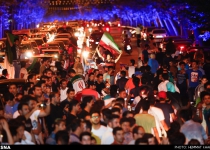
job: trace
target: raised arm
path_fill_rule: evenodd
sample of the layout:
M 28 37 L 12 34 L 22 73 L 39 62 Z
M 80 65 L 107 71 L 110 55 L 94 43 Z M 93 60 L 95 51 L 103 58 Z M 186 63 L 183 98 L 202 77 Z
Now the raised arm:
M 121 56 L 123 52 L 122 50 L 121 52 L 117 59 L 115 59 L 115 63 L 117 63 Z
M 96 50 L 98 54 L 99 57 L 103 59 L 104 62 L 104 58 L 99 51 L 98 47 L 97 46 Z

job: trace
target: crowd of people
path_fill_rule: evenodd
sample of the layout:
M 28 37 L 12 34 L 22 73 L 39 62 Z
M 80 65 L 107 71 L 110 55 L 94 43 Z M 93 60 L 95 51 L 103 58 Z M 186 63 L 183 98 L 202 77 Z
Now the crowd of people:
M 210 104 L 210 57 L 205 57 L 201 50 L 194 54 L 193 59 L 185 52 L 180 54 L 173 50 L 173 45 L 168 44 L 165 53 L 159 48 L 149 55 L 149 46 L 147 43 L 142 52 L 142 57 L 137 60 L 131 59 L 129 65 L 121 65 L 121 70 L 115 75 L 113 65 L 101 67 L 98 63 L 92 68 L 85 71 L 79 57 L 76 58 L 74 64 L 71 65 L 67 58 L 63 56 L 60 61 L 56 63 L 57 71 L 52 70 L 50 66 L 52 59 L 46 58 L 37 60 L 36 72 L 30 74 L 26 69 L 26 63 L 21 63 L 22 68 L 18 77 L 28 80 L 26 84 L 21 88 L 11 82 L 3 94 L 3 102 L 0 108 L 0 139 L 1 145 L 9 144 L 56 145 L 143 145 L 200 145 L 209 144 L 208 139 L 210 132 L 209 110 Z M 7 79 L 8 72 L 5 68 L 0 79 Z

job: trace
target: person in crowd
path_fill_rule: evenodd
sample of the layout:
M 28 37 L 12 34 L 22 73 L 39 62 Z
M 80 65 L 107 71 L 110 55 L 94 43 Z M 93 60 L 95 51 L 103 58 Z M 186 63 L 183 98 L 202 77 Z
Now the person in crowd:
M 67 80 L 66 79 L 62 79 L 60 82 L 60 88 L 61 86 L 60 91 L 60 102 L 64 101 L 67 97 L 67 93 L 66 95 L 68 89 L 67 84 Z
M 106 131 L 107 129 L 105 126 L 101 125 L 100 121 L 101 117 L 100 112 L 96 110 L 93 110 L 90 114 L 91 118 L 90 120 L 92 124 L 92 127 L 91 131 L 92 133 L 100 138 L 101 141 L 102 137 Z
M 71 131 L 69 139 L 70 140 L 69 143 L 77 142 L 80 143 L 80 136 L 83 130 L 82 125 L 82 124 L 81 120 L 77 119 L 74 119 L 70 124 Z
M 69 136 L 67 131 L 63 130 L 59 131 L 58 131 L 55 136 L 56 144 L 57 145 L 68 145 L 69 143 Z
M 3 69 L 2 72 L 2 76 L 1 74 L 0 80 L 5 79 L 7 79 L 8 73 L 7 69 Z
M 199 81 L 202 77 L 202 73 L 199 69 L 198 71 L 198 62 L 196 60 L 192 60 L 194 61 L 191 61 L 192 67 L 192 69 L 187 70 L 187 77 L 188 77 L 187 81 L 188 85 L 187 84 L 188 88 L 188 94 L 190 102 L 195 102 L 194 97 L 196 87 L 199 85 Z
M 27 79 L 28 75 L 28 72 L 26 68 L 26 63 L 27 62 L 23 61 L 21 62 L 21 66 L 19 78 L 22 79 Z
M 113 143 L 114 141 L 113 129 L 116 127 L 119 127 L 120 125 L 120 119 L 118 115 L 112 114 L 108 119 L 108 125 L 106 131 L 103 133 L 101 141 L 101 144 L 104 144 L 109 145 Z M 123 144 L 123 140 L 124 140 L 123 138 L 122 142 Z
M 54 129 L 47 139 L 46 138 L 46 142 L 45 143 L 49 145 L 56 145 L 56 141 L 55 136 L 58 131 L 64 131 L 66 128 L 65 124 L 65 120 L 59 119 L 59 118 L 55 120 L 54 125 Z
M 85 84 L 84 80 L 78 75 L 77 75 L 75 70 L 74 69 L 70 69 L 68 72 L 68 73 L 71 78 L 71 84 L 72 84 L 75 91 L 75 95 L 76 94 L 79 92 L 80 92 L 86 87 Z
M 82 132 L 80 135 L 80 141 L 82 145 L 91 145 L 91 133 L 87 132 Z
M 159 135 L 157 130 L 154 116 L 150 115 L 149 113 L 148 115 L 148 111 L 150 106 L 150 102 L 147 100 L 143 100 L 142 105 L 142 113 L 138 114 L 137 113 L 134 117 L 136 120 L 136 124 L 140 126 L 144 126 L 142 127 L 144 128 L 146 133 L 151 133 L 152 129 L 153 129 L 155 137 L 156 137 L 159 143 L 160 143 L 160 140 Z
M 122 145 L 124 140 L 124 132 L 122 128 L 120 127 L 116 127 L 112 129 L 114 130 L 112 131 L 114 138 L 114 142 L 110 145 Z
M 184 123 L 181 127 L 180 132 L 183 133 L 186 138 L 186 142 L 188 143 L 191 139 L 197 139 L 200 143 L 202 145 L 206 144 L 207 142 L 208 137 L 204 129 L 201 124 L 193 121 L 192 118 L 192 111 L 189 109 L 184 109 L 180 111 L 180 115 L 181 119 Z

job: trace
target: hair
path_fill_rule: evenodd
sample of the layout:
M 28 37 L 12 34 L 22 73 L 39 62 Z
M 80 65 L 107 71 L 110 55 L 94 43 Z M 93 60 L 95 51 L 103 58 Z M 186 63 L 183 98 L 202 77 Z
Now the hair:
M 134 59 L 130 59 L 130 62 L 133 66 L 135 64 L 135 60 Z
M 124 70 L 120 71 L 121 76 L 124 77 L 126 76 L 126 71 L 122 71 Z
M 69 111 L 71 112 L 74 106 L 75 106 L 80 103 L 78 101 L 73 99 L 70 103 L 69 101 Z
M 12 135 L 13 136 L 17 135 L 17 129 L 22 126 L 22 127 L 26 128 L 25 127 L 24 123 L 16 119 L 11 119 L 11 121 L 10 119 L 8 123 L 10 131 Z
M 51 92 L 49 96 L 51 102 L 52 101 L 52 97 L 53 98 L 57 95 L 55 94 L 59 94 L 56 92 Z
M 132 126 L 136 125 L 136 122 L 135 118 L 131 117 L 127 118 L 130 124 L 130 127 L 134 127 Z
M 138 77 L 134 76 L 132 79 L 132 81 L 135 87 L 139 87 L 140 79 Z
M 117 127 L 113 128 L 113 132 L 112 130 L 113 135 L 116 135 L 118 131 L 122 131 L 124 130 L 120 127 Z
M 205 96 L 209 95 L 210 97 L 210 93 L 206 91 L 202 91 L 200 94 L 200 99 L 203 100 Z
M 102 100 L 98 100 L 96 101 L 95 101 L 93 105 L 91 110 L 96 110 L 100 112 L 101 112 L 101 111 L 104 106 L 104 101 Z
M 147 138 L 143 137 L 142 138 L 138 138 L 135 142 L 135 145 L 139 145 L 141 143 L 147 143 L 147 146 L 149 144 Z
M 69 143 L 69 135 L 67 131 L 63 130 L 59 131 L 55 134 L 55 139 L 57 144 L 58 142 L 59 141 L 60 141 L 62 145 L 68 145 Z
M 61 85 L 63 82 L 69 82 L 65 79 L 61 79 L 60 82 Z
M 8 85 L 8 89 L 12 86 L 14 85 L 17 89 L 17 85 L 15 83 L 11 83 Z
M 70 92 L 74 92 L 76 91 L 72 88 L 68 88 L 67 90 L 67 94 L 69 94 Z
M 180 127 L 181 127 L 179 123 L 180 122 L 174 121 L 170 124 L 170 128 L 167 133 L 168 135 L 169 136 L 174 134 L 175 133 L 179 132 L 180 131 Z
M 24 95 L 21 102 L 29 104 L 30 101 L 32 100 L 37 102 L 37 99 L 35 97 L 28 95 Z
M 81 108 L 84 109 L 87 105 L 87 103 L 90 103 L 93 99 L 93 97 L 91 96 L 85 96 L 85 98 L 84 96 L 81 104 Z
M 76 74 L 76 71 L 73 69 L 69 69 L 68 71 L 69 75 L 71 73 Z
M 204 89 L 208 89 L 206 88 L 210 85 L 210 81 L 208 81 L 208 82 L 204 84 Z
M 91 133 L 89 132 L 82 132 L 80 135 L 79 139 L 80 139 L 81 142 L 83 137 L 84 136 L 89 136 L 91 140 Z
M 198 66 L 198 61 L 193 59 L 192 61 L 191 59 L 191 63 L 195 62 Z
M 110 109 L 106 108 L 102 109 L 102 111 L 103 117 L 104 115 L 107 119 L 108 118 L 112 115 L 112 111 Z
M 89 129 L 90 129 L 91 132 L 92 126 L 92 125 L 90 121 L 88 120 L 84 120 L 84 124 L 86 124 L 86 128 Z
M 13 101 L 15 97 L 14 96 L 13 94 L 9 92 L 10 93 L 4 94 L 4 99 L 6 102 L 11 101 Z
M 188 143 L 188 145 L 201 145 L 201 143 L 196 139 L 191 139 Z
M 60 125 L 61 122 L 67 123 L 66 122 L 64 119 L 58 118 L 56 120 L 55 118 L 54 125 Z
M 170 144 L 171 145 L 184 145 L 186 140 L 186 138 L 184 134 L 180 132 L 177 132 L 169 136 L 168 137 Z
M 28 106 L 29 105 L 25 102 L 20 102 L 18 105 L 18 110 L 22 110 L 23 106 L 26 105 Z
M 115 107 L 111 109 L 112 113 L 116 112 L 120 113 L 121 110 L 118 108 Z
M 98 79 L 101 75 L 103 78 L 103 74 L 98 74 L 97 77 Z
M 100 117 L 100 111 L 96 110 L 95 111 L 94 109 L 90 111 L 90 116 L 92 116 L 92 114 L 97 113 Z
M 124 122 L 128 122 L 130 126 L 130 120 L 127 118 L 124 117 L 120 119 L 120 124 L 121 126 Z
M 131 111 L 127 111 L 129 110 L 125 111 L 124 111 L 122 116 L 125 117 L 129 114 L 133 114 L 133 115 L 135 114 Z
M 48 79 L 48 77 L 44 75 L 43 74 L 40 78 L 41 81 L 45 80 L 43 79 Z
M 133 134 L 138 134 L 139 127 L 140 128 L 141 128 L 145 129 L 141 126 L 135 126 L 132 131 Z
M 123 107 L 124 103 L 124 99 L 122 98 L 118 98 L 117 97 L 116 102 L 121 104 Z M 119 93 L 126 90 L 122 89 L 124 90 L 121 89 Z
M 181 61 L 180 63 L 179 61 L 179 65 L 185 65 L 185 62 Z
M 78 129 L 77 128 L 81 126 L 81 120 L 77 119 L 75 119 L 71 122 L 70 127 L 72 132 L 74 132 Z
M 164 80 L 168 80 L 169 79 L 169 75 L 167 73 L 163 73 L 162 76 L 162 77 Z
M 155 140 L 155 145 L 158 145 L 158 143 L 157 139 L 153 134 L 149 133 L 145 133 L 143 136 L 143 138 L 147 138 L 145 139 L 149 140 L 149 138 L 154 138 Z
M 201 79 L 208 79 L 206 75 L 203 75 Z
M 119 108 L 121 109 L 122 111 L 123 107 L 121 103 L 115 103 L 113 108 L 111 109 L 116 108 L 120 107 Z M 117 107 L 114 106 L 119 106 Z
M 191 109 L 182 109 L 179 113 L 180 117 L 184 119 L 186 121 L 190 120 L 191 118 L 192 120 L 192 113 Z
M 115 119 L 119 119 L 119 116 L 114 114 L 113 114 L 109 116 L 108 121 L 109 122 L 111 122 Z
M 29 82 L 29 80 L 33 79 L 34 75 L 35 77 L 36 75 L 32 73 L 28 75 L 27 79 Z
M 7 69 L 3 69 L 2 74 L 2 75 L 6 76 L 8 73 Z
M 150 103 L 149 100 L 144 100 L 142 103 L 142 110 L 144 111 L 148 111 L 150 107 Z

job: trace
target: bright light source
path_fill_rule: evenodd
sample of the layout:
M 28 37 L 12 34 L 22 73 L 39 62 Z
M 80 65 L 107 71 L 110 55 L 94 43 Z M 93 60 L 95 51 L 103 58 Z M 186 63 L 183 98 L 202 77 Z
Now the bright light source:
M 109 28 L 106 28 L 106 31 L 109 31 Z
M 110 20 L 108 23 L 111 24 Z
M 31 58 L 33 56 L 32 52 L 26 52 L 26 56 L 27 58 Z
M 81 49 L 78 49 L 77 52 L 79 54 L 81 54 Z
M 57 53 L 55 56 L 54 54 L 54 58 L 58 58 L 58 57 Z
M 180 46 L 181 49 L 185 48 L 183 47 L 185 46 Z
M 84 58 L 87 58 L 89 54 L 89 52 L 88 51 L 84 51 L 82 55 L 83 55 Z
M 118 28 L 119 27 L 122 25 L 118 24 Z
M 39 24 L 37 24 L 36 27 L 39 28 Z
M 88 32 L 92 32 L 92 28 L 87 29 L 90 31 Z
M 74 36 L 75 35 L 77 38 L 79 36 L 79 32 L 75 32 Z
M 89 24 L 87 24 L 87 27 L 89 27 Z

